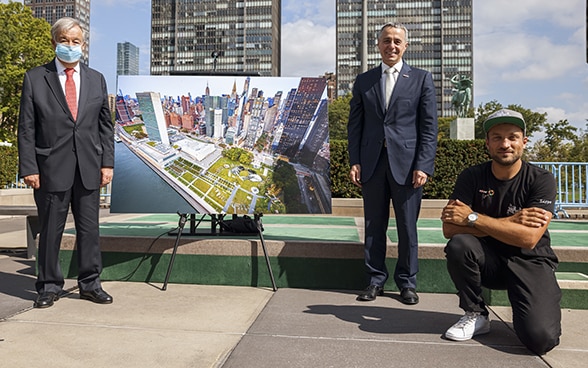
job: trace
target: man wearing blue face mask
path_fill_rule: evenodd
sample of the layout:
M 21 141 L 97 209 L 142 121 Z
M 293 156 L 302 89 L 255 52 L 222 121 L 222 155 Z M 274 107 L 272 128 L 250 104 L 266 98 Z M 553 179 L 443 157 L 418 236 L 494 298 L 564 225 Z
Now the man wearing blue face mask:
M 83 29 L 77 20 L 65 17 L 58 20 L 51 29 L 52 43 L 57 57 L 47 64 L 28 70 L 23 81 L 18 130 L 19 171 L 26 184 L 33 188 L 40 222 L 39 249 L 37 257 L 38 275 L 35 287 L 38 293 L 35 308 L 51 307 L 59 298 L 64 284 L 64 278 L 59 263 L 59 252 L 62 236 L 70 206 L 75 222 L 78 271 L 79 298 L 102 304 L 112 303 L 113 298 L 102 289 L 100 278 L 102 264 L 99 240 L 99 189 L 111 182 L 114 162 L 113 126 L 108 103 L 106 82 L 102 74 L 79 62 L 85 42 Z

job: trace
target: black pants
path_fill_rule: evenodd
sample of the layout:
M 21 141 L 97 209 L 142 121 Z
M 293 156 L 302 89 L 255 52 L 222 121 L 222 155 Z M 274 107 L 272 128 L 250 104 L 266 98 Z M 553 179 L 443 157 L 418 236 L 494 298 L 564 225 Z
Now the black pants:
M 39 236 L 39 246 L 37 258 L 38 272 L 36 287 L 37 293 L 51 292 L 60 293 L 64 284 L 64 277 L 60 268 L 59 252 L 70 205 L 75 222 L 78 271 L 78 285 L 80 290 L 89 291 L 102 287 L 99 276 L 102 270 L 102 263 L 99 239 L 99 206 L 100 194 L 99 190 L 88 190 L 84 188 L 78 170 L 71 188 L 63 192 L 48 192 L 42 187 L 34 192 L 41 228 Z
M 457 289 L 461 308 L 467 312 L 478 312 L 488 314 L 482 295 L 482 287 L 493 289 L 506 289 L 513 310 L 513 326 L 518 337 L 528 349 L 539 355 L 546 353 L 558 345 L 561 332 L 561 313 L 560 306 L 561 292 L 555 276 L 556 263 L 543 257 L 525 258 L 498 251 L 504 245 L 489 237 L 479 238 L 464 233 L 452 237 L 445 249 L 448 271 Z

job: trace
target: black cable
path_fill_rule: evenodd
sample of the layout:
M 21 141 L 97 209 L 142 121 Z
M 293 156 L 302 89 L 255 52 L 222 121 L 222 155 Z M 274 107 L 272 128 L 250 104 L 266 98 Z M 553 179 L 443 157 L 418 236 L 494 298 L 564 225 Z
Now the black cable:
M 177 227 L 173 229 L 165 232 L 157 236 L 151 243 L 148 248 L 143 255 L 140 261 L 133 271 L 126 275 L 121 278 L 120 278 L 113 281 L 127 281 L 137 272 L 139 268 L 146 259 L 157 240 L 158 240 L 163 236 L 172 232 L 179 229 L 179 227 Z

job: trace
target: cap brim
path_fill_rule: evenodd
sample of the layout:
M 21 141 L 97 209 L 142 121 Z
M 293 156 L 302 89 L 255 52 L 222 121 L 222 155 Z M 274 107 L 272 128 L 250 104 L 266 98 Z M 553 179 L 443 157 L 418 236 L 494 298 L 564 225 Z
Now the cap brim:
M 511 124 L 517 126 L 522 129 L 523 133 L 525 133 L 525 124 L 520 118 L 511 116 L 501 116 L 495 118 L 489 119 L 485 121 L 483 126 L 486 133 L 494 126 L 500 124 Z

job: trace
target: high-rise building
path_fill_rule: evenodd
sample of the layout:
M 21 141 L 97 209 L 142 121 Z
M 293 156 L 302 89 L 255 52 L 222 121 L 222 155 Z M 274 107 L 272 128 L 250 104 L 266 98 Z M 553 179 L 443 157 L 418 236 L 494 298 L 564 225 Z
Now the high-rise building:
M 281 34 L 281 0 L 249 1 L 220 0 L 207 1 L 152 0 L 151 41 L 151 75 L 158 75 L 218 73 L 228 74 L 233 73 L 254 73 L 263 76 L 280 76 Z
M 160 94 L 156 92 L 137 92 L 136 94 L 142 116 L 149 140 L 161 143 L 168 147 L 170 143 L 163 111 Z
M 34 17 L 46 20 L 49 24 L 53 25 L 57 20 L 63 17 L 69 17 L 77 19 L 80 22 L 86 37 L 86 44 L 83 50 L 82 62 L 88 65 L 89 59 L 90 37 L 90 0 L 24 0 L 24 5 L 28 6 L 32 11 Z
M 307 131 L 315 115 L 316 110 L 319 105 L 323 94 L 326 88 L 327 82 L 325 78 L 317 77 L 319 78 L 301 78 L 298 88 L 291 90 L 287 99 L 286 104 L 285 113 L 281 122 L 283 127 L 276 150 L 278 153 L 291 159 L 297 156 L 297 155 L 302 148 L 301 144 L 306 136 Z
M 117 43 L 117 75 L 139 75 L 139 48 L 128 41 L 123 43 Z
M 384 24 L 391 22 L 404 24 L 409 31 L 408 38 L 409 46 L 403 57 L 409 65 L 425 69 L 432 73 L 437 93 L 437 107 L 439 116 L 456 116 L 451 103 L 454 89 L 451 79 L 457 75 L 472 80 L 473 76 L 473 57 L 472 0 L 447 0 L 425 1 L 401 0 L 336 0 L 337 42 L 337 92 L 339 96 L 350 92 L 356 75 L 380 64 L 381 60 L 376 44 L 379 30 Z

